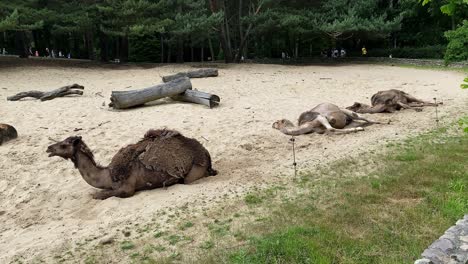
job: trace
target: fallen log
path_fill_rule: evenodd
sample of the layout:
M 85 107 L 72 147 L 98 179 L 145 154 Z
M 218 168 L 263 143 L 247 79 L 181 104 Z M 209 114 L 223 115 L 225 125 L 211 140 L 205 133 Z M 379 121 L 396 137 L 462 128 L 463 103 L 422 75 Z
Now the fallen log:
M 29 91 L 25 92 L 21 92 L 15 95 L 8 97 L 7 96 L 7 100 L 12 101 L 17 101 L 23 98 L 28 97 L 32 97 L 38 99 L 42 101 L 51 100 L 57 97 L 62 97 L 68 95 L 74 94 L 77 95 L 81 95 L 83 94 L 84 86 L 82 86 L 77 84 L 74 84 L 66 86 L 47 92 L 45 92 L 34 90 Z
M 200 69 L 195 71 L 183 72 L 178 73 L 173 75 L 165 76 L 162 77 L 163 82 L 168 82 L 182 77 L 195 78 L 214 77 L 218 76 L 218 69 L 210 68 L 203 68 L 205 69 Z
M 187 90 L 191 89 L 192 85 L 188 77 L 183 77 L 172 81 L 144 89 L 128 91 L 112 91 L 111 98 L 110 97 L 111 102 L 109 106 L 115 109 L 123 109 L 132 107 L 142 105 L 148 102 L 153 101 L 165 97 L 171 97 L 183 93 Z
M 186 90 L 184 93 L 176 96 L 171 97 L 173 100 L 180 101 L 195 103 L 205 105 L 211 108 L 212 108 L 219 105 L 220 101 L 220 100 L 219 96 L 195 90 Z

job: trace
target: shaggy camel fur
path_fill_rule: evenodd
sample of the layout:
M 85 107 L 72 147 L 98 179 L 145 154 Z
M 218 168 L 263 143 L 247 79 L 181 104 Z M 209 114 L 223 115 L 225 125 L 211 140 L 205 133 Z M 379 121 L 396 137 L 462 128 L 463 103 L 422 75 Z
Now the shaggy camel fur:
M 121 149 L 113 158 L 110 164 L 106 167 L 101 166 L 96 163 L 91 151 L 80 137 L 74 136 L 49 146 L 47 150 L 50 157 L 57 156 L 71 160 L 79 171 L 85 181 L 93 187 L 106 190 L 94 194 L 93 199 L 106 199 L 113 196 L 122 197 L 131 197 L 136 191 L 164 187 L 178 183 L 189 184 L 203 177 L 216 175 L 217 171 L 212 168 L 210 153 L 196 140 L 185 137 L 175 130 L 149 130 L 138 143 L 129 145 Z
M 390 89 L 392 90 L 380 91 L 371 97 L 371 102 L 372 106 L 356 102 L 351 106 L 347 107 L 347 109 L 359 113 L 376 113 L 387 112 L 391 113 L 401 109 L 413 109 L 416 111 L 422 111 L 419 107 L 428 106 L 437 106 L 437 104 L 429 102 L 424 101 L 416 98 L 402 91 L 394 89 Z
M 13 126 L 5 124 L 0 124 L 0 145 L 4 142 L 17 138 L 18 135 L 16 130 Z
M 379 123 L 380 122 L 371 121 L 360 115 L 352 111 L 346 109 L 342 109 L 335 105 L 330 103 L 322 103 L 307 111 L 301 114 L 298 121 L 298 126 L 295 126 L 291 121 L 284 119 L 279 120 L 273 123 L 272 127 L 287 135 L 293 135 L 293 136 L 315 132 L 321 134 L 327 132 L 333 132 L 350 133 L 364 130 L 362 127 L 346 128 L 345 127 L 355 120 L 361 120 L 371 124 Z

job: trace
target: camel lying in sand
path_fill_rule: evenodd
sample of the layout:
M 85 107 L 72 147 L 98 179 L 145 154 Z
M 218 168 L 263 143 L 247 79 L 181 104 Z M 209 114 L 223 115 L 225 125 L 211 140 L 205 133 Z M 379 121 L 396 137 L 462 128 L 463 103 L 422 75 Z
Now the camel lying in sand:
M 273 123 L 272 127 L 279 130 L 286 135 L 293 135 L 293 136 L 315 132 L 318 133 L 333 132 L 350 133 L 364 130 L 362 127 L 344 128 L 355 120 L 361 120 L 371 124 L 379 123 L 380 122 L 371 121 L 352 111 L 346 109 L 342 109 L 335 105 L 330 103 L 322 103 L 307 111 L 301 114 L 298 120 L 298 126 L 295 126 L 291 121 L 284 119 L 279 120 Z
M 417 107 L 430 106 L 437 106 L 437 104 L 420 100 L 402 91 L 394 89 L 390 89 L 392 90 L 380 91 L 371 97 L 371 102 L 372 106 L 356 102 L 353 106 L 347 107 L 347 109 L 359 113 L 376 113 L 387 112 L 391 113 L 401 109 L 413 109 L 417 111 L 422 111 Z
M 179 183 L 189 184 L 203 177 L 216 175 L 217 171 L 212 168 L 210 153 L 196 140 L 185 137 L 176 131 L 170 130 L 149 130 L 138 143 L 129 145 L 121 149 L 113 158 L 110 164 L 106 167 L 101 166 L 96 163 L 90 150 L 80 137 L 74 136 L 49 146 L 47 150 L 49 157 L 56 156 L 71 160 L 79 171 L 85 181 L 93 187 L 106 190 L 94 194 L 93 199 L 106 199 L 112 196 L 123 197 L 130 197 L 137 191 L 167 186 Z
M 16 130 L 13 126 L 5 124 L 0 124 L 0 145 L 4 142 L 17 138 L 18 135 Z

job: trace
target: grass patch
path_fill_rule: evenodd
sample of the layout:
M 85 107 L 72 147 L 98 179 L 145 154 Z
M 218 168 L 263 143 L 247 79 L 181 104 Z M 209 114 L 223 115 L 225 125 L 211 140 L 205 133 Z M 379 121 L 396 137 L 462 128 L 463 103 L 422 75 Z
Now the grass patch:
M 262 198 L 255 194 L 247 194 L 244 199 L 245 203 L 251 205 L 260 204 L 263 200 Z
M 121 249 L 124 250 L 129 250 L 135 248 L 135 244 L 133 242 L 129 241 L 123 241 L 121 244 Z
M 360 166 L 359 160 L 344 160 L 331 164 L 328 168 L 307 173 L 303 178 L 312 179 L 322 178 L 326 180 L 311 182 L 304 180 L 299 180 L 300 195 L 293 195 L 288 199 L 280 199 L 276 202 L 263 203 L 259 196 L 250 194 L 245 197 L 245 203 L 267 208 L 269 213 L 261 217 L 269 221 L 256 221 L 246 224 L 243 237 L 249 237 L 248 245 L 235 250 L 211 255 L 201 259 L 200 263 L 358 263 L 411 263 L 420 256 L 423 250 L 468 211 L 468 134 L 447 136 L 447 133 L 429 133 L 407 141 L 402 145 L 392 146 L 387 154 L 361 156 L 360 160 L 371 166 L 372 170 L 357 178 L 355 168 Z

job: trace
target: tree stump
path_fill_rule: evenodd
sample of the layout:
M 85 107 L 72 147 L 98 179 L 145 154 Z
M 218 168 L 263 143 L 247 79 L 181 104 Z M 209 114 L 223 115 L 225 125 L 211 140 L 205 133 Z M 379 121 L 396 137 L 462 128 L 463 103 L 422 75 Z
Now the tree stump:
M 188 77 L 183 77 L 172 81 L 147 88 L 138 90 L 126 91 L 112 91 L 111 98 L 110 97 L 111 102 L 109 106 L 115 109 L 123 109 L 132 107 L 142 105 L 148 102 L 153 101 L 165 97 L 170 97 L 178 95 L 183 93 L 187 90 L 192 88 L 192 85 Z
M 195 71 L 183 72 L 178 73 L 173 75 L 165 76 L 162 77 L 163 82 L 168 82 L 182 77 L 195 78 L 215 77 L 218 76 L 218 69 L 210 68 L 206 68 L 204 69 L 200 69 Z
M 4 142 L 17 138 L 18 135 L 16 130 L 13 126 L 5 124 L 0 124 L 0 146 Z
M 47 92 L 45 92 L 34 90 L 19 93 L 15 95 L 8 97 L 7 98 L 8 101 L 17 101 L 23 98 L 28 97 L 32 97 L 38 99 L 42 101 L 51 100 L 58 97 L 63 97 L 63 96 L 75 94 L 76 95 L 81 95 L 83 94 L 84 86 L 82 86 L 77 84 L 73 84 L 71 85 L 66 86 Z
M 195 103 L 205 105 L 211 108 L 212 108 L 219 105 L 220 101 L 220 97 L 216 95 L 203 92 L 194 90 L 186 90 L 184 93 L 176 96 L 172 97 L 173 100 L 180 101 Z

